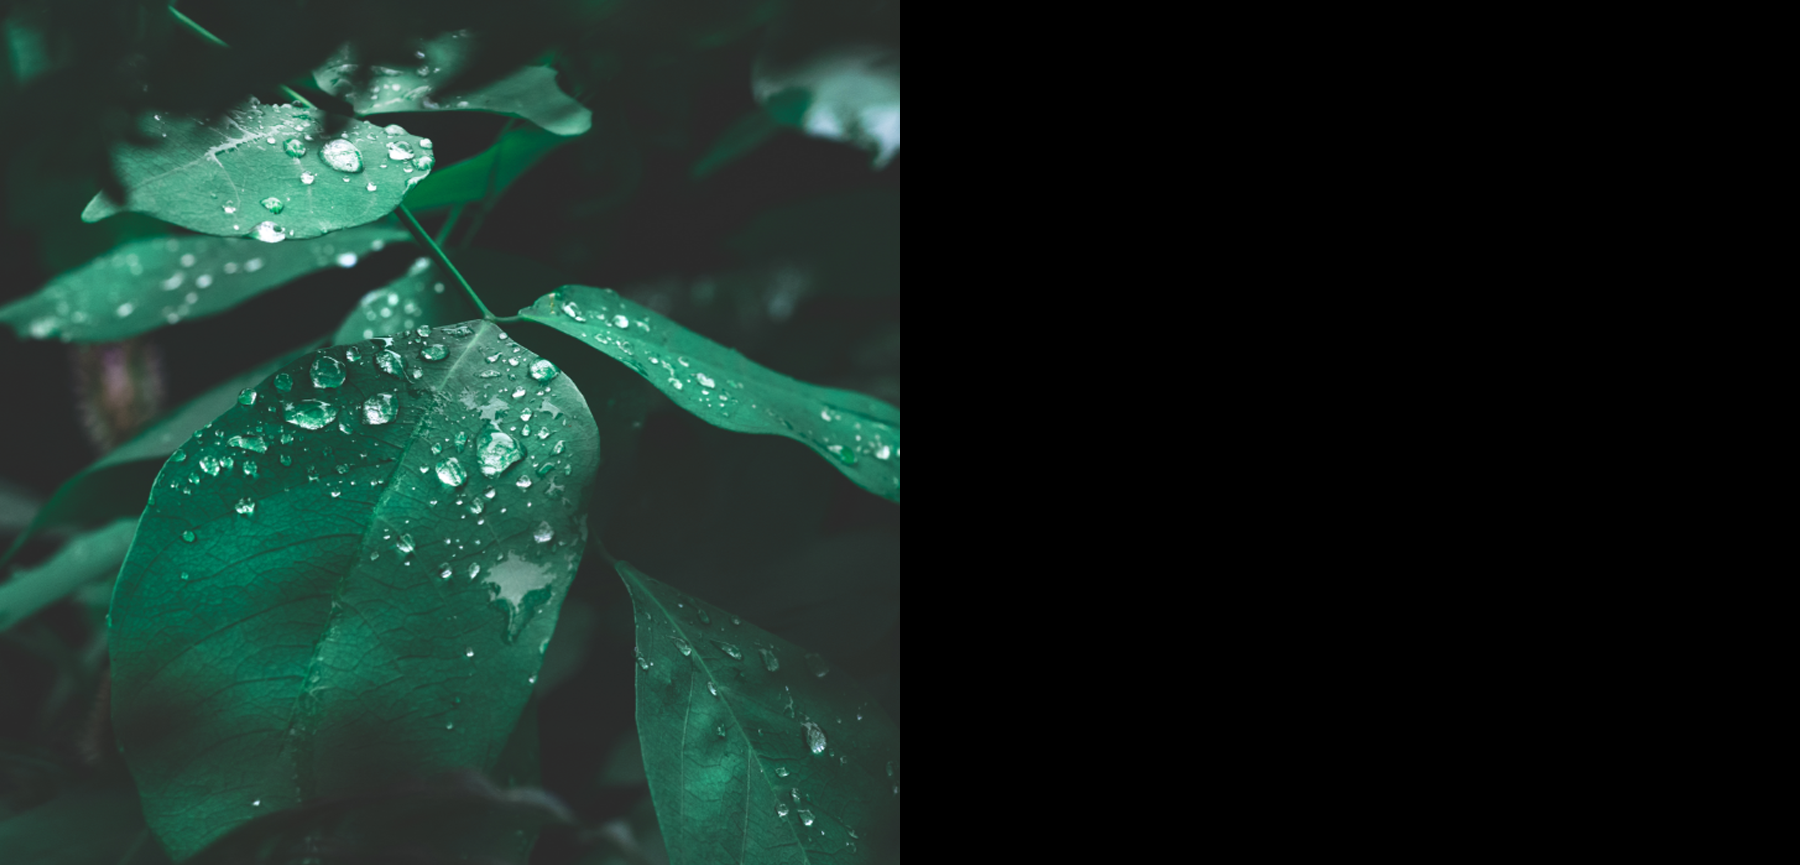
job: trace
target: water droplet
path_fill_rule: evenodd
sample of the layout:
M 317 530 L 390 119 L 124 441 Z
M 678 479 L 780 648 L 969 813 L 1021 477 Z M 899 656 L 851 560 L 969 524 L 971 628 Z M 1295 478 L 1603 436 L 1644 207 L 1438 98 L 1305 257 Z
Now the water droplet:
M 389 158 L 395 162 L 410 160 L 414 155 L 408 146 L 402 142 L 388 142 L 386 146 Z
M 181 572 L 180 577 L 184 582 L 190 580 L 190 573 L 183 571 L 185 572 Z
M 434 156 L 430 154 L 421 154 L 412 160 L 412 166 L 420 170 L 429 170 L 434 166 L 435 162 Z
M 377 186 L 374 182 L 370 182 L 366 184 L 366 190 L 369 192 L 373 192 L 377 191 Z
M 260 202 L 269 212 L 276 214 L 280 214 L 284 208 L 283 203 L 279 197 L 271 196 L 264 199 Z
M 402 534 L 396 544 L 397 550 L 404 555 L 410 554 L 414 551 L 415 547 L 413 540 L 409 534 Z
M 806 741 L 811 752 L 816 755 L 824 754 L 827 746 L 826 736 L 816 723 L 809 721 L 804 723 Z
M 776 772 L 779 777 L 788 777 L 790 771 L 784 766 L 777 767 Z
M 814 818 L 810 811 L 806 810 L 800 810 L 797 812 L 800 816 L 804 826 L 812 826 L 814 822 Z
M 704 609 L 698 609 L 697 613 L 702 624 L 710 625 L 710 617 Z
M 829 449 L 844 463 L 848 465 L 852 465 L 856 463 L 858 459 L 856 452 L 853 448 L 845 448 L 840 445 L 832 445 Z
M 181 533 L 181 537 L 184 542 L 191 543 L 195 541 L 196 537 L 195 533 L 189 529 Z
M 302 183 L 308 185 L 312 184 L 316 178 L 316 175 L 311 172 L 302 172 L 300 178 Z
M 497 493 L 496 489 L 490 488 L 483 493 L 483 497 L 490 500 L 494 499 Z
M 121 318 L 129 316 L 135 309 L 134 304 L 127 302 L 119 305 L 116 310 L 116 314 Z
M 284 241 L 287 236 L 284 229 L 272 221 L 264 221 L 253 227 L 252 237 L 263 242 L 274 243 Z
M 405 134 L 406 130 L 398 124 L 391 124 L 383 128 L 385 132 L 390 135 L 401 135 Z M 385 70 L 386 74 L 393 74 L 393 70 Z
M 287 423 L 309 430 L 321 429 L 335 421 L 338 413 L 335 405 L 314 399 L 302 401 L 284 411 L 285 419 Z
M 235 206 L 226 205 L 222 207 L 223 212 L 227 214 L 234 214 L 237 210 Z
M 420 353 L 422 358 L 429 361 L 436 361 L 444 359 L 447 353 L 446 347 L 441 344 L 432 344 L 423 349 Z
M 703 387 L 712 388 L 716 386 L 715 381 L 703 373 L 696 373 L 696 378 Z
M 483 475 L 491 478 L 500 474 L 523 457 L 524 452 L 509 434 L 490 429 L 483 431 L 477 441 L 476 453 L 480 463 Z
M 829 667 L 824 658 L 816 653 L 808 653 L 803 657 L 809 669 L 814 673 L 816 677 L 824 677 L 829 671 Z
M 232 446 L 258 453 L 265 453 L 267 449 L 267 444 L 261 436 L 255 435 L 239 435 L 230 437 L 227 443 Z
M 634 654 L 637 664 L 641 670 L 648 670 L 650 665 L 643 655 L 640 648 L 634 647 Z
M 627 328 L 630 326 L 630 322 L 629 318 L 623 315 L 616 315 L 613 319 L 614 326 L 620 328 Z
M 715 697 L 718 697 L 719 695 L 715 685 L 712 681 L 708 681 L 707 685 L 710 693 Z
M 467 572 L 468 579 L 473 580 L 477 578 L 481 571 L 481 566 L 477 563 L 471 563 Z
M 315 388 L 328 389 L 340 387 L 344 383 L 346 375 L 343 365 L 335 358 L 328 355 L 319 355 L 314 360 L 311 366 L 311 378 Z
M 443 566 L 439 575 L 441 579 L 449 580 L 453 573 L 452 569 L 447 565 Z
M 546 522 L 540 522 L 540 524 L 534 532 L 533 537 L 537 543 L 547 543 L 554 538 L 554 531 L 550 525 Z
M 789 815 L 790 809 L 788 805 L 784 802 L 778 802 L 777 807 L 777 814 L 781 817 L 785 817 Z
M 359 149 L 348 140 L 337 139 L 327 143 L 320 151 L 321 158 L 335 170 L 346 173 L 357 173 L 363 170 L 362 156 Z
M 292 387 L 292 381 L 290 376 L 286 373 L 278 373 L 274 379 L 274 383 L 277 390 L 281 392 L 289 392 Z
M 558 368 L 548 360 L 540 359 L 530 363 L 529 373 L 534 380 L 541 382 L 546 382 L 556 377 L 559 372 Z
M 379 393 L 365 401 L 363 405 L 363 411 L 365 422 L 370 425 L 380 425 L 388 423 L 394 419 L 397 410 L 395 405 L 393 393 Z
M 404 372 L 404 362 L 400 355 L 391 350 L 384 350 L 375 357 L 376 364 L 383 372 L 399 378 Z
M 238 397 L 238 401 L 240 405 L 250 406 L 255 404 L 257 397 L 257 393 L 254 388 L 244 388 L 240 393 Z
M 259 798 L 251 803 L 253 807 L 260 807 L 261 802 Z
M 445 730 L 454 730 L 454 722 L 447 722 L 445 726 Z
M 714 641 L 716 645 L 730 657 L 735 660 L 742 660 L 742 653 L 739 648 L 731 644 L 719 641 Z
M 764 661 L 765 668 L 770 672 L 776 672 L 779 668 L 779 661 L 772 650 L 765 648 L 760 650 Z
M 470 658 L 474 657 L 475 653 L 472 649 L 467 649 L 465 655 Z
M 895 773 L 895 764 L 891 761 L 886 762 L 886 772 L 889 777 L 893 777 Z
M 345 252 L 336 256 L 336 262 L 340 267 L 347 268 L 353 267 L 357 262 L 358 258 L 355 253 Z
M 892 452 L 891 446 L 882 443 L 876 450 L 875 455 L 878 459 L 885 460 L 890 459 Z
M 457 458 L 451 457 L 438 463 L 436 467 L 436 473 L 441 482 L 450 487 L 459 487 L 467 480 L 467 475 Z
M 238 501 L 235 507 L 236 513 L 242 516 L 252 516 L 256 508 L 256 502 L 246 498 Z
M 304 155 L 306 151 L 305 145 L 297 139 L 290 138 L 284 142 L 283 149 L 286 154 L 291 157 L 298 158 Z
M 171 462 L 182 462 L 186 460 L 187 456 L 183 450 L 177 448 L 171 456 Z
M 691 645 L 679 636 L 673 638 L 678 649 L 683 656 L 690 656 L 692 651 Z

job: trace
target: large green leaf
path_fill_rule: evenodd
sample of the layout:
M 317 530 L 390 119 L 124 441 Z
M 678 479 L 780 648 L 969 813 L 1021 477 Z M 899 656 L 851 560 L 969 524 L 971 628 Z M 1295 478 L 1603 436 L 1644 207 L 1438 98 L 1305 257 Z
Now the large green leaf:
M 351 47 L 347 45 L 313 73 L 320 89 L 351 102 L 358 116 L 388 113 L 430 111 L 486 111 L 523 118 L 556 135 L 569 136 L 582 134 L 591 127 L 591 112 L 557 88 L 555 69 L 530 65 L 487 85 L 465 93 L 448 93 L 442 88 L 468 64 L 472 39 L 466 32 L 452 32 L 422 44 L 416 55 L 417 65 L 405 69 L 375 66 L 364 90 L 354 88 L 358 67 Z
M 152 475 L 135 471 L 145 461 L 166 459 L 196 431 L 228 409 L 242 393 L 320 342 L 316 340 L 307 346 L 292 350 L 217 385 L 160 418 L 129 441 L 111 451 L 60 486 L 0 558 L 4 565 L 33 534 L 68 523 L 87 522 L 139 514 L 146 503 L 146 484 Z
M 687 411 L 719 427 L 740 432 L 783 435 L 808 445 L 860 486 L 894 501 L 900 498 L 900 412 L 889 404 L 851 391 L 815 386 L 775 373 L 641 305 L 624 298 L 612 290 L 565 285 L 519 313 L 522 318 L 556 328 L 628 365 Z
M 116 575 L 135 532 L 135 520 L 119 520 L 105 527 L 73 538 L 52 558 L 37 567 L 20 569 L 4 582 L 0 582 L 0 632 L 6 629 L 91 582 Z
M 375 221 L 396 209 L 410 187 L 429 175 L 434 160 L 429 139 L 415 137 L 396 124 L 383 127 L 352 120 L 337 138 L 326 138 L 323 112 L 300 105 L 262 105 L 254 100 L 214 122 L 167 113 L 152 114 L 139 120 L 139 131 L 153 143 L 144 147 L 121 143 L 113 152 L 114 167 L 130 195 L 122 206 L 97 193 L 81 216 L 90 223 L 124 211 L 138 211 L 205 234 L 265 240 L 303 239 Z
M 372 225 L 341 231 L 334 236 L 273 246 L 253 240 L 188 235 L 132 241 L 56 279 L 37 292 L 0 308 L 0 321 L 10 325 L 21 338 L 46 339 L 58 337 L 67 342 L 104 342 L 121 340 L 185 320 L 213 315 L 312 272 L 355 264 L 359 256 L 409 238 L 408 232 L 394 225 Z
M 403 275 L 388 285 L 370 292 L 359 301 L 357 308 L 349 314 L 332 339 L 334 344 L 346 344 L 415 330 L 418 326 L 449 324 L 470 319 L 479 314 L 461 290 L 445 280 L 433 267 L 430 259 L 421 256 Z
M 180 860 L 247 819 L 307 801 L 379 787 L 386 779 L 492 767 L 525 705 L 585 541 L 584 503 L 600 450 L 594 420 L 575 385 L 487 322 L 477 321 L 317 352 L 285 367 L 177 450 L 160 474 L 115 591 L 111 615 L 112 709 L 118 737 L 145 801 L 146 819 L 173 856 Z
M 753 74 L 753 88 L 757 98 L 778 122 L 802 129 L 809 135 L 850 144 L 874 152 L 874 168 L 884 167 L 900 149 L 900 77 L 898 53 L 870 48 L 845 48 L 820 53 L 803 62 L 779 67 L 760 59 Z
M 873 862 L 897 838 L 899 731 L 872 698 L 822 659 L 720 609 L 682 593 L 621 562 L 616 566 L 631 595 L 637 618 L 637 723 L 651 792 L 673 865 L 721 862 L 766 863 Z
M 496 196 L 558 146 L 567 143 L 567 139 L 534 127 L 507 130 L 491 148 L 469 159 L 442 168 L 420 183 L 408 196 L 408 206 L 415 211 L 435 207 L 479 201 L 491 194 Z

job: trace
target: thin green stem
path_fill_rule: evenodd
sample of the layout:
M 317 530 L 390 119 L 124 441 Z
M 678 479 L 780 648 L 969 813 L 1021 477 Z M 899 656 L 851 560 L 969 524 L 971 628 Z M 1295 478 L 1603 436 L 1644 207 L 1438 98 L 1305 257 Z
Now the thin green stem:
M 407 207 L 403 203 L 398 206 L 396 211 L 401 217 L 402 221 L 418 242 L 427 247 L 437 261 L 461 286 L 485 319 L 492 321 L 497 318 L 485 305 L 466 280 L 449 260 L 438 243 L 427 234 Z
M 175 8 L 171 5 L 168 10 L 175 20 L 187 29 L 208 42 L 223 48 L 230 48 L 227 43 Z M 294 101 L 316 110 L 317 106 L 305 97 L 286 85 L 280 85 L 279 88 L 282 93 Z

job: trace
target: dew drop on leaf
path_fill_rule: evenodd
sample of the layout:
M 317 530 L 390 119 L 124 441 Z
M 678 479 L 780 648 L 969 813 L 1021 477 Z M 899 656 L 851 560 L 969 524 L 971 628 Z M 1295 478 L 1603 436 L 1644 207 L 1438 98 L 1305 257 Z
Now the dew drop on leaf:
M 421 350 L 421 357 L 426 360 L 431 361 L 438 361 L 444 359 L 448 353 L 444 345 L 438 344 L 432 344 Z
M 288 156 L 296 158 L 303 156 L 306 151 L 305 145 L 297 139 L 290 138 L 285 141 L 283 145 L 283 150 Z
M 449 487 L 459 487 L 467 480 L 467 474 L 456 457 L 451 457 L 438 463 L 436 467 L 436 473 L 440 481 Z
M 824 658 L 816 653 L 808 653 L 803 657 L 809 669 L 814 673 L 816 677 L 824 677 L 829 671 L 829 667 Z
M 302 172 L 300 178 L 302 183 L 308 185 L 312 184 L 316 180 L 316 175 L 311 172 Z
M 678 649 L 683 656 L 690 656 L 692 651 L 691 645 L 679 636 L 673 638 Z
M 742 660 L 742 653 L 739 648 L 731 644 L 719 641 L 714 641 L 716 645 L 730 657 L 735 660 Z
M 546 522 L 540 522 L 540 524 L 534 532 L 533 536 L 536 543 L 547 543 L 554 538 L 554 532 L 551 526 Z
M 246 498 L 238 501 L 235 507 L 236 514 L 248 517 L 254 514 L 256 507 L 256 502 Z
M 808 721 L 804 723 L 806 741 L 811 752 L 815 755 L 820 755 L 825 752 L 827 745 L 826 737 L 822 729 L 815 723 Z
M 344 368 L 337 359 L 328 355 L 321 355 L 316 357 L 311 366 L 311 378 L 315 388 L 328 389 L 340 387 L 344 383 L 346 375 Z
M 370 425 L 381 425 L 391 422 L 397 413 L 393 393 L 379 393 L 366 400 L 363 405 L 363 411 L 365 422 Z
M 184 542 L 193 543 L 197 537 L 194 532 L 190 530 L 186 530 L 181 533 L 181 537 Z
M 404 362 L 400 355 L 391 350 L 384 350 L 375 357 L 376 364 L 383 372 L 399 378 L 404 372 Z
M 283 412 L 287 423 L 309 430 L 317 430 L 323 428 L 336 420 L 338 412 L 333 404 L 314 399 L 302 401 Z
M 559 372 L 558 368 L 548 360 L 540 359 L 530 363 L 529 373 L 534 380 L 541 382 L 546 382 L 556 377 Z
M 292 387 L 292 381 L 289 375 L 285 373 L 280 373 L 275 376 L 274 383 L 277 390 L 281 392 L 289 392 Z
M 257 393 L 254 388 L 244 388 L 240 393 L 238 397 L 238 401 L 240 405 L 250 406 L 255 404 L 257 397 Z
M 764 661 L 765 668 L 770 672 L 776 672 L 779 668 L 779 661 L 772 650 L 765 648 L 760 650 L 762 656 Z
M 357 173 L 363 170 L 363 162 L 360 150 L 348 140 L 338 139 L 326 143 L 320 152 L 321 158 L 333 169 L 346 173 Z
M 477 441 L 476 453 L 478 457 L 483 475 L 487 477 L 495 477 L 520 460 L 524 455 L 523 451 L 509 434 L 491 429 L 483 431 Z
M 263 207 L 273 214 L 279 214 L 283 211 L 284 207 L 283 203 L 279 197 L 271 196 L 264 199 L 260 202 Z

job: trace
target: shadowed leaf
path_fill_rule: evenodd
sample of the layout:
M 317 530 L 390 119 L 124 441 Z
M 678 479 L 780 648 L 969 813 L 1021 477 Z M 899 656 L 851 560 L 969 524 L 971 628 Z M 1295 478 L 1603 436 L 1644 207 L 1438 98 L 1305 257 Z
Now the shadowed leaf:
M 358 116 L 387 113 L 433 111 L 485 111 L 519 117 L 559 136 L 579 135 L 591 128 L 591 112 L 557 88 L 555 70 L 544 66 L 526 66 L 501 79 L 465 93 L 446 92 L 443 87 L 465 68 L 473 39 L 464 33 L 452 32 L 420 45 L 415 55 L 416 63 L 403 69 L 376 65 L 363 88 L 355 88 L 358 66 L 348 45 L 313 73 L 320 89 L 351 102 Z
M 135 520 L 119 520 L 103 528 L 76 536 L 49 560 L 35 567 L 20 569 L 0 585 L 0 632 L 89 583 L 116 575 L 135 531 Z
M 471 319 L 478 314 L 461 290 L 435 270 L 429 258 L 419 257 L 404 275 L 388 285 L 370 292 L 360 299 L 357 308 L 349 314 L 332 339 L 333 344 L 346 344 L 415 330 L 419 325 L 443 325 Z
M 420 183 L 408 196 L 408 206 L 414 210 L 479 201 L 488 195 L 490 179 L 496 196 L 550 152 L 569 140 L 533 127 L 524 127 L 506 132 L 494 146 L 471 158 L 442 168 Z

